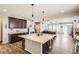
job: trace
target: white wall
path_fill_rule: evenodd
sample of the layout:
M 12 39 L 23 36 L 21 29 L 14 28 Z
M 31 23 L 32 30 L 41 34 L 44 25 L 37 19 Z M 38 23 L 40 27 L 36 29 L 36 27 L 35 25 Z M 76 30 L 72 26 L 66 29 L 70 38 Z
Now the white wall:
M 9 33 L 8 28 L 8 17 L 3 16 L 3 28 L 2 26 L 3 30 L 3 36 L 2 34 L 3 38 L 2 41 L 4 42 L 2 43 L 7 43 L 8 41 L 8 31 Z

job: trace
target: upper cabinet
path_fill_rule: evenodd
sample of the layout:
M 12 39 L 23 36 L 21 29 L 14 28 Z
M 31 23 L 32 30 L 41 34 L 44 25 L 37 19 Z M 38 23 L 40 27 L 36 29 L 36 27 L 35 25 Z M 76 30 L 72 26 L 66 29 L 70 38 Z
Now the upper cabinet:
M 9 23 L 9 28 L 13 29 L 18 28 L 26 28 L 27 27 L 26 23 L 27 25 L 27 21 L 23 19 L 16 18 L 12 17 L 8 17 Z

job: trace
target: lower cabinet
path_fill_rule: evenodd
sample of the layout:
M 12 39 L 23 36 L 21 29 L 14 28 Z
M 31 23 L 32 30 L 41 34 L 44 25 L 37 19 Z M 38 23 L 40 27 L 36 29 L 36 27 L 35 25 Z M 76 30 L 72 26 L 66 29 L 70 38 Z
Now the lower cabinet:
M 9 37 L 9 43 L 14 44 L 14 45 L 23 49 L 25 49 L 25 39 L 20 37 L 19 38 L 17 34 L 10 34 L 8 35 Z

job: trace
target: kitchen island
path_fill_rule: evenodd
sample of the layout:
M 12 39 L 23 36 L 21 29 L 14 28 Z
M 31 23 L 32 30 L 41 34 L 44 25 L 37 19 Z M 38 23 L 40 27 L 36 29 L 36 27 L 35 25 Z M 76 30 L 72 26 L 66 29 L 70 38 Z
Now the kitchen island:
M 43 46 L 46 42 L 50 41 L 49 44 L 50 42 L 50 46 L 48 48 L 50 47 L 51 49 L 51 40 L 53 40 L 53 38 L 57 35 L 49 34 L 43 34 L 38 36 L 37 33 L 32 33 L 34 34 L 25 35 L 21 35 L 18 37 L 21 37 L 25 39 L 25 50 L 26 50 L 31 53 L 34 54 L 42 54 L 43 52 Z

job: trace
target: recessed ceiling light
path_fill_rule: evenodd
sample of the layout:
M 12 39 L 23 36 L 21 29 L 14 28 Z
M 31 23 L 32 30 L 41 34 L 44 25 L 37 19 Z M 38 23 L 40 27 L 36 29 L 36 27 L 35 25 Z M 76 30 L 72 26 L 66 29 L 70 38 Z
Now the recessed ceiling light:
M 7 9 L 3 9 L 3 12 L 7 12 Z

